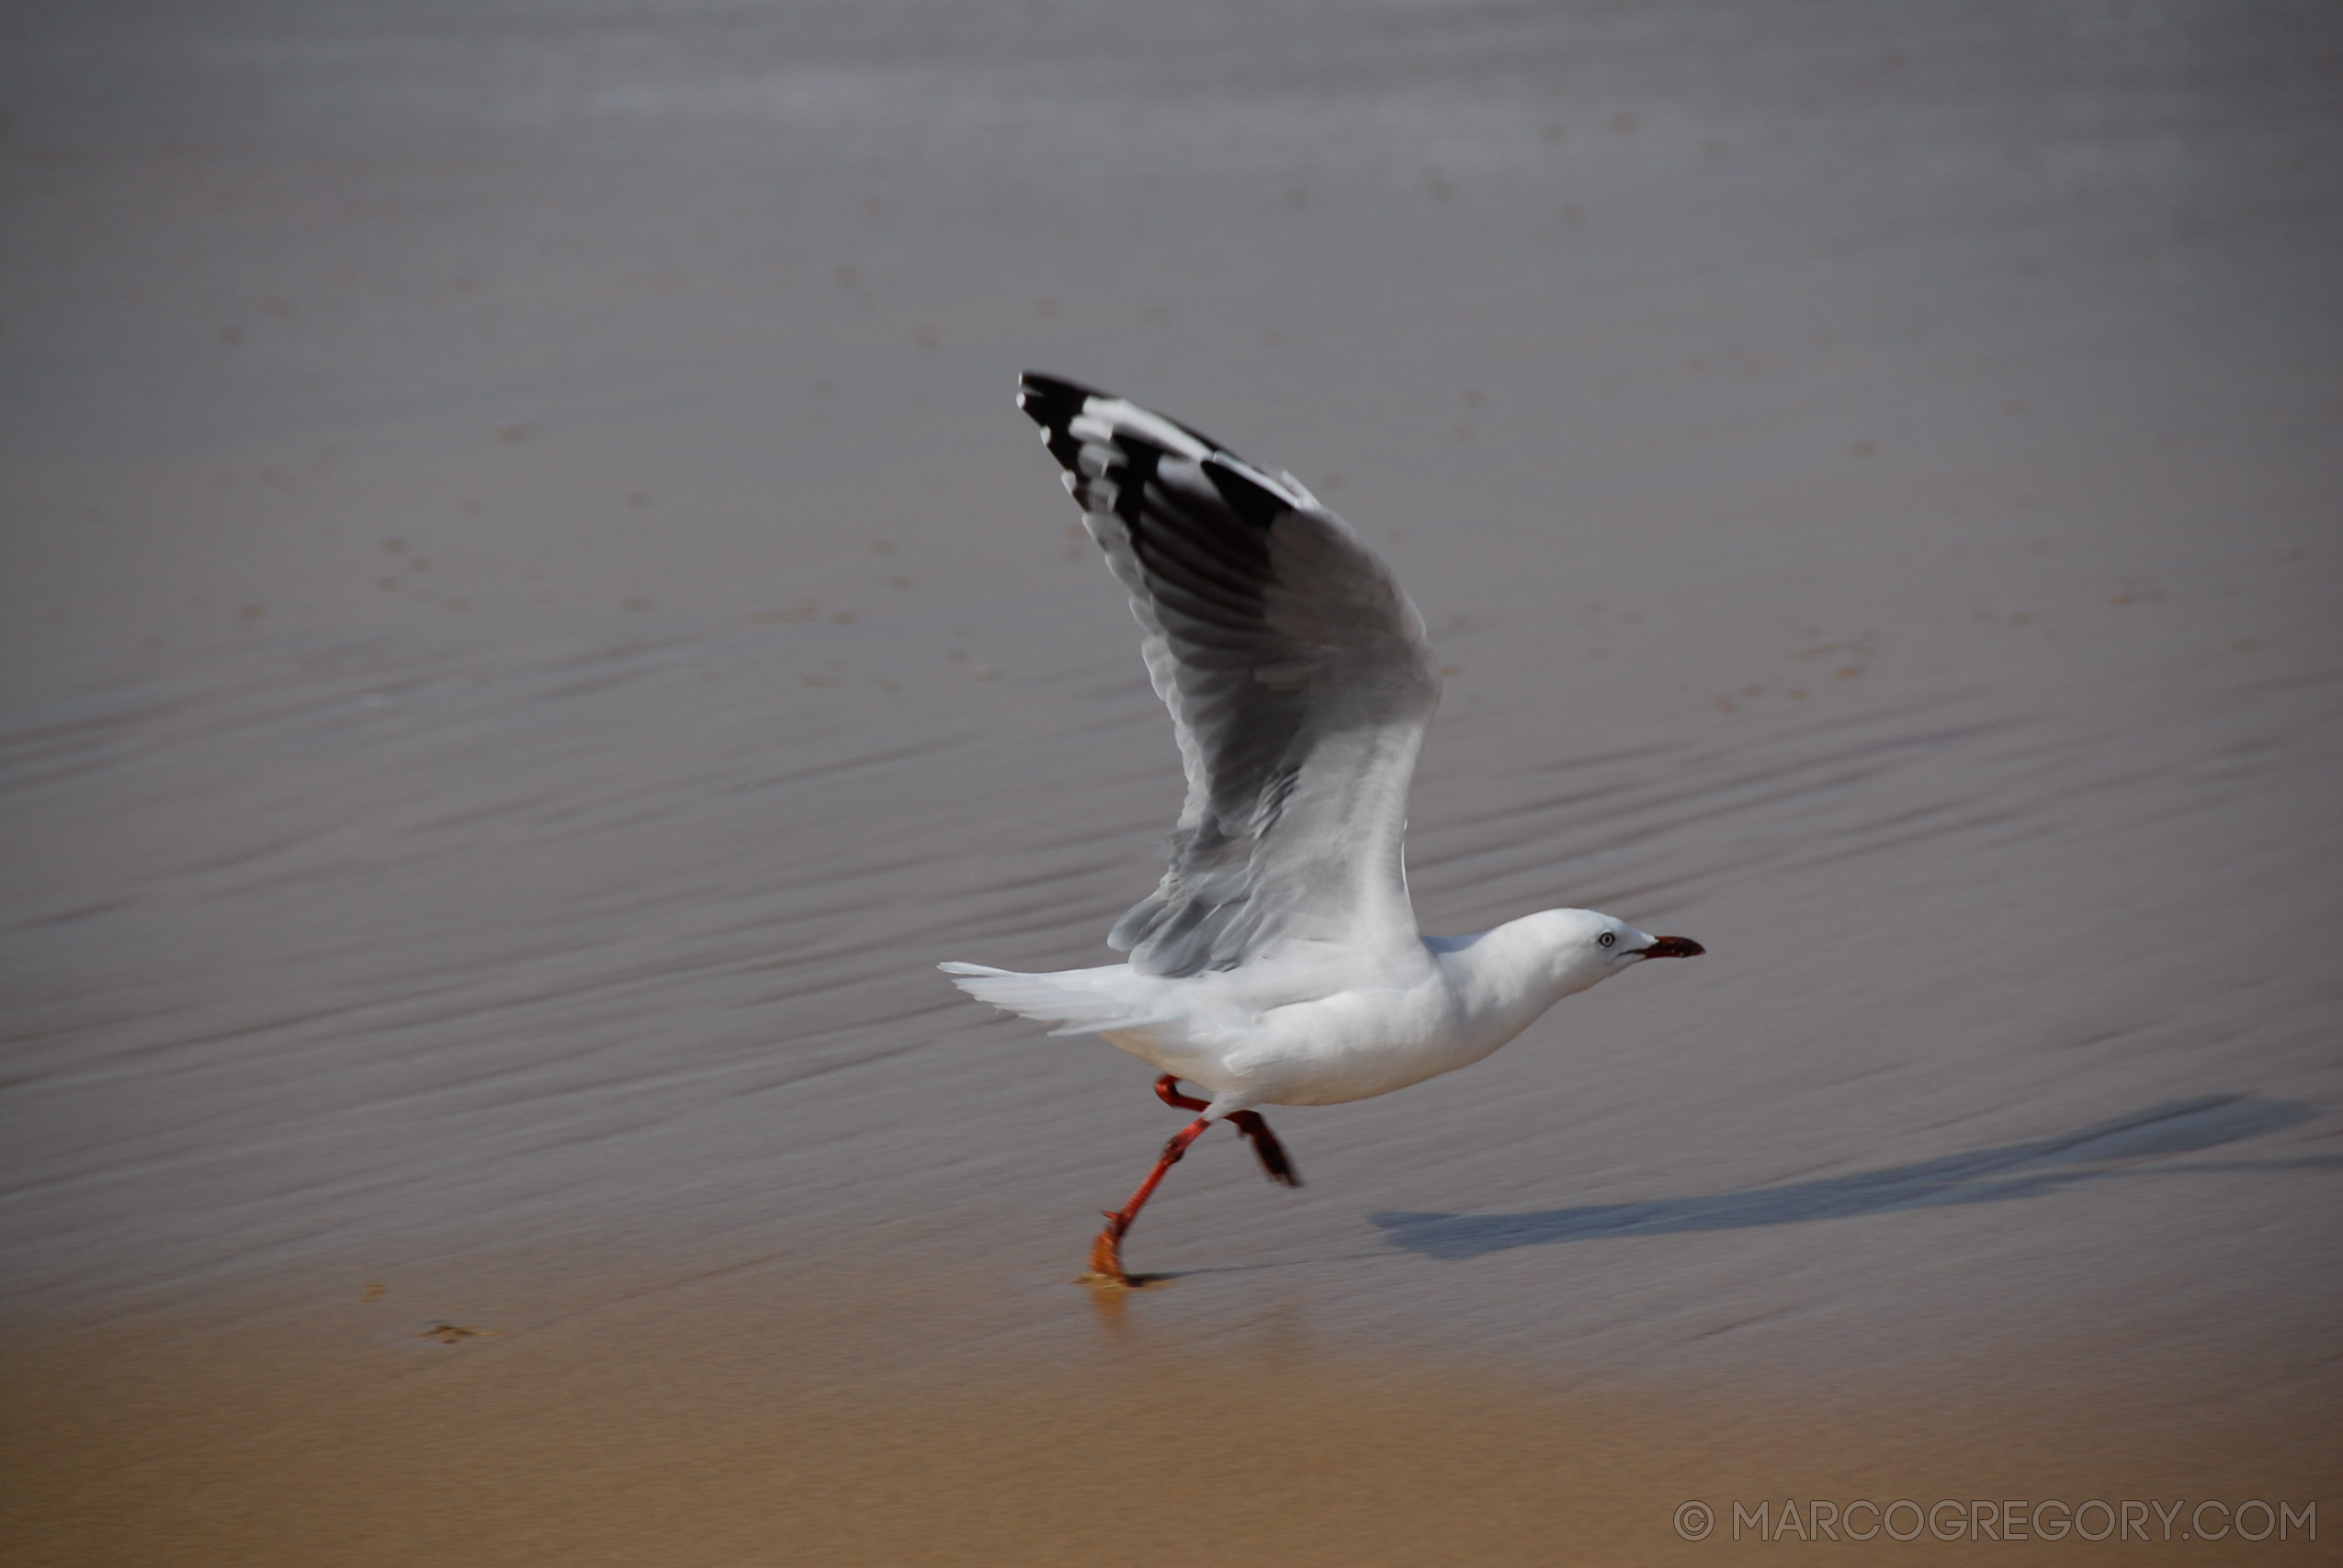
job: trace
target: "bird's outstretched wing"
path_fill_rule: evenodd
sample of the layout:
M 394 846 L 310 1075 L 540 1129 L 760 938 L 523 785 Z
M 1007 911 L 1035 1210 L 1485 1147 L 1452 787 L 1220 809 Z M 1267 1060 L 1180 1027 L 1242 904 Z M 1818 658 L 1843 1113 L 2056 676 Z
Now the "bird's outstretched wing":
M 1145 665 L 1174 723 L 1189 787 L 1160 886 L 1116 922 L 1108 939 L 1142 973 L 1174 976 L 1230 968 L 1265 953 L 1319 942 L 1369 951 L 1418 940 L 1401 860 L 1409 782 L 1440 691 L 1420 616 L 1382 560 L 1290 475 L 1269 476 L 1198 433 L 1126 400 L 1031 372 L 1022 378 L 1019 405 L 1036 422 L 1142 626 Z

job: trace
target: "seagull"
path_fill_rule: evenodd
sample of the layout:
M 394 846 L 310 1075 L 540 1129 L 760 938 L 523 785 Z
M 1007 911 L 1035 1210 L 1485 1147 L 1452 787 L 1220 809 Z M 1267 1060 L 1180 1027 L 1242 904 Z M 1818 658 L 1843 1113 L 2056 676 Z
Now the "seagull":
M 1158 1069 L 1155 1092 L 1170 1107 L 1199 1113 L 1166 1144 L 1145 1179 L 1093 1241 L 1085 1281 L 1123 1288 L 1142 1283 L 1124 1267 L 1120 1244 L 1168 1170 L 1216 1121 L 1233 1122 L 1273 1182 L 1299 1187 L 1296 1168 L 1255 1106 L 1337 1104 L 1379 1096 L 1477 1062 L 1514 1038 L 1558 1000 L 1650 959 L 1700 956 L 1698 942 L 1647 933 L 1607 914 L 1567 908 L 1527 914 L 1474 936 L 1421 936 L 1406 886 L 1402 844 L 1409 781 L 1441 689 L 1421 617 L 1385 562 L 1294 477 L 1257 468 L 1203 434 L 1123 399 L 1028 371 L 1018 392 L 1141 626 L 1144 664 L 1172 720 L 1187 786 L 1160 885 L 1114 924 L 1107 940 L 1126 963 L 1035 975 L 953 961 L 940 965 L 968 995 L 1067 1034 L 1094 1033 Z

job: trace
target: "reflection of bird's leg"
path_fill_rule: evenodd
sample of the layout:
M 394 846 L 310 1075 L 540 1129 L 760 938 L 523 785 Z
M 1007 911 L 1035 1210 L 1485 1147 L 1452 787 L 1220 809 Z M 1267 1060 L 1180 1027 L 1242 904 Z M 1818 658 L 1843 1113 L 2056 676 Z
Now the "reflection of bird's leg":
M 1262 1115 L 1249 1110 L 1232 1112 L 1228 1119 L 1251 1141 L 1266 1174 L 1275 1182 L 1297 1189 L 1302 1184 L 1287 1155 Z M 1168 1106 L 1198 1111 L 1206 1109 L 1208 1102 L 1179 1093 L 1177 1075 L 1164 1074 L 1155 1082 L 1155 1092 Z
M 1149 1175 L 1121 1210 L 1105 1213 L 1107 1223 L 1094 1241 L 1090 1260 L 1090 1277 L 1127 1286 L 1137 1283 L 1124 1269 L 1119 1254 L 1119 1243 L 1138 1216 L 1138 1212 L 1172 1166 L 1183 1157 L 1188 1146 L 1210 1126 L 1209 1119 L 1200 1117 L 1170 1139 Z

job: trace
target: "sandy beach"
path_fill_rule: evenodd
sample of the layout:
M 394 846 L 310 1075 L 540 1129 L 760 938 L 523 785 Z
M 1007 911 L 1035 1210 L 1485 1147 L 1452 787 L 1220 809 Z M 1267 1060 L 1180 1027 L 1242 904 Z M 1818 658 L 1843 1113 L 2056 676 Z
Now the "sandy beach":
M 2343 1559 L 2343 25 L 2317 7 L 2077 5 L 1065 7 L 268 4 L 80 7 L 0 20 L 0 1559 L 28 1563 L 1059 1563 L 1144 1555 L 1329 1564 L 1931 1559 L 2318 1562 Z M 1487 1064 L 1378 1100 L 1273 1116 L 1309 1185 L 1277 1190 L 1217 1131 L 1176 1170 L 1126 1248 L 1153 1286 L 1113 1298 L 1070 1284 L 1093 1229 L 1173 1126 L 1138 1061 L 975 1007 L 933 964 L 1073 967 L 1157 875 L 1180 773 L 1126 612 L 1012 396 L 1028 366 L 1130 394 L 1307 483 L 1386 554 L 1425 615 L 1447 685 L 1414 795 L 1409 873 L 1427 931 L 1586 905 L 1709 948 L 1569 1000 Z M 1814 1540 L 1814 1505 L 1957 1503 L 1958 1534 Z M 2249 1545 L 2196 1534 L 2254 1499 L 2322 1516 Z M 2013 1525 L 2101 1499 L 2117 1536 Z

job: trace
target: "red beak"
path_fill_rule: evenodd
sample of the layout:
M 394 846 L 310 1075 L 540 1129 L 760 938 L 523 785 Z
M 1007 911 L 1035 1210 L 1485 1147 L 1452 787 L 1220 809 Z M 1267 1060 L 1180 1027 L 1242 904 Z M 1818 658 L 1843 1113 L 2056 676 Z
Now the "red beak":
M 1655 939 L 1652 945 L 1642 951 L 1642 956 L 1648 958 L 1703 956 L 1706 949 L 1692 939 L 1679 936 L 1661 936 Z

